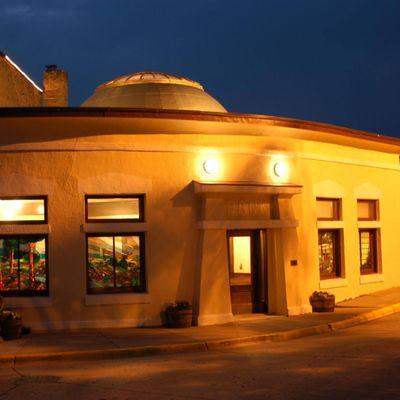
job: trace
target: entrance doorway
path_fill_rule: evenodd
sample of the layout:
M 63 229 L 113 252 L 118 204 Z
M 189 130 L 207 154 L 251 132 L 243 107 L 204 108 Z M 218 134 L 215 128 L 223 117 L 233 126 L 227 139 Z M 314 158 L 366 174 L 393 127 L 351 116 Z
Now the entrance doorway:
M 263 313 L 268 311 L 267 302 L 267 286 L 266 259 L 265 248 L 266 250 L 265 231 L 261 230 L 237 230 L 228 232 L 229 275 L 230 277 L 230 287 L 232 310 L 232 314 L 255 313 Z

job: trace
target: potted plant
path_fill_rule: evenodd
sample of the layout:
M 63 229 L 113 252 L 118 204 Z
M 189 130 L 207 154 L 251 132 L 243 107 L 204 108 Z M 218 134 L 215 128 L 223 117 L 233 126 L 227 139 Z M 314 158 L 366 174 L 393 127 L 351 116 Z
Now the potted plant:
M 332 293 L 320 291 L 315 291 L 309 298 L 313 313 L 314 312 L 333 312 L 335 307 L 335 297 Z
M 0 315 L 1 336 L 6 340 L 16 339 L 20 336 L 22 328 L 22 319 L 20 315 L 12 311 L 2 311 Z
M 193 315 L 192 307 L 189 302 L 185 301 L 181 301 L 173 304 L 167 307 L 165 311 L 165 323 L 167 327 L 174 328 L 189 328 L 192 324 L 192 313 Z

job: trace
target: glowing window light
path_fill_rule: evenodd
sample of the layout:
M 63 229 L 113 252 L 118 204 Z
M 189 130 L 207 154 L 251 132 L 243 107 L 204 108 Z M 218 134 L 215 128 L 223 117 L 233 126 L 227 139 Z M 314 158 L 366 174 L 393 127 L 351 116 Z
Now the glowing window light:
M 37 199 L 0 199 L 0 222 L 36 222 L 45 221 L 45 201 L 42 197 Z
M 87 219 L 95 221 L 104 220 L 138 220 L 143 219 L 143 199 L 141 196 L 109 197 L 94 197 L 86 196 L 87 210 Z
M 218 160 L 214 158 L 209 158 L 211 159 L 207 159 L 203 164 L 203 170 L 208 174 L 213 175 L 218 173 L 220 168 L 220 165 Z

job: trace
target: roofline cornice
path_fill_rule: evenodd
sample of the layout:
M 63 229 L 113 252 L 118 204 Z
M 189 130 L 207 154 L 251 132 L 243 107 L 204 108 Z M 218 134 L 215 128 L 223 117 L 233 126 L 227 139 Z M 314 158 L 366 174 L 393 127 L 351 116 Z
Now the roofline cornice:
M 263 126 L 271 126 L 304 130 L 314 132 L 320 132 L 361 140 L 400 147 L 400 138 L 393 137 L 344 127 L 323 123 L 292 118 L 253 114 L 235 113 L 225 113 L 201 111 L 169 110 L 149 109 L 116 108 L 96 107 L 17 107 L 15 108 L 0 108 L 0 119 L 5 118 L 56 118 L 61 117 L 110 118 L 173 119 L 175 120 L 224 123 L 241 124 Z

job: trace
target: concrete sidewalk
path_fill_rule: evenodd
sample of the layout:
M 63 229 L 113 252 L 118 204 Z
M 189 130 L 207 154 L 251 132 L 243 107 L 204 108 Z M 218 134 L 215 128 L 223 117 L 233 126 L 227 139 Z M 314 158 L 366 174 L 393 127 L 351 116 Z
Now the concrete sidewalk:
M 336 329 L 341 329 L 400 311 L 400 288 L 394 288 L 340 303 L 338 302 L 335 313 L 318 313 L 289 317 L 258 314 L 239 316 L 234 322 L 218 326 L 196 327 L 185 329 L 146 328 L 103 329 L 32 334 L 19 339 L 0 343 L 0 363 L 28 362 L 72 359 L 81 360 L 140 356 L 175 352 L 208 350 L 213 348 L 228 347 L 269 341 L 286 340 L 322 333 L 328 333 Z

